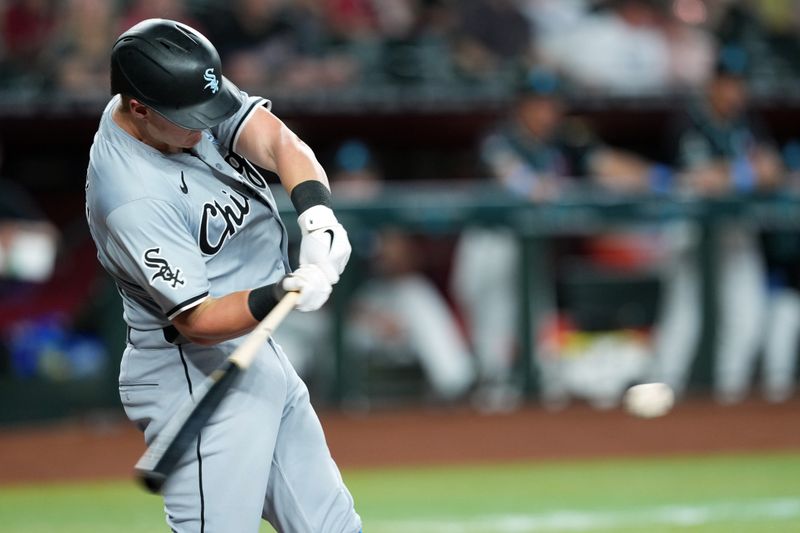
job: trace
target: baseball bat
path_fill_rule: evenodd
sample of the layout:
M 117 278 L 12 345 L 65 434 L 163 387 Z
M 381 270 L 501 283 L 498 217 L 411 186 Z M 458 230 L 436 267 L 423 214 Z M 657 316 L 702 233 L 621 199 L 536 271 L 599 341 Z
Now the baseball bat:
M 196 388 L 191 398 L 182 404 L 149 446 L 135 466 L 135 474 L 147 490 L 154 493 L 158 493 L 180 459 L 198 435 L 238 376 L 248 368 L 254 359 L 259 349 L 294 307 L 299 296 L 299 292 L 288 292 L 260 323 L 255 327 L 235 351 Z

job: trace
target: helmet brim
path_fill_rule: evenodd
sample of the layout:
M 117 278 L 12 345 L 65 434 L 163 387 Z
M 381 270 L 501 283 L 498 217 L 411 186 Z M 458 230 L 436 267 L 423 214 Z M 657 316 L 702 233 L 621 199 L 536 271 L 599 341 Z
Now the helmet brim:
M 219 91 L 213 98 L 195 105 L 177 108 L 160 105 L 148 105 L 171 122 L 183 128 L 194 130 L 204 130 L 214 127 L 235 114 L 244 103 L 244 98 L 238 87 L 223 75 Z

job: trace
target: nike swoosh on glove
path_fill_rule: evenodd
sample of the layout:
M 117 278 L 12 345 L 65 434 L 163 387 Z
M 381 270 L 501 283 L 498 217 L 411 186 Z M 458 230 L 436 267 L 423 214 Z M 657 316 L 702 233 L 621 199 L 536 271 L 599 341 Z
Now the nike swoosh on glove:
M 332 210 L 325 205 L 315 205 L 302 213 L 298 218 L 302 236 L 299 257 L 300 264 L 314 264 L 320 267 L 327 277 L 331 284 L 337 283 L 349 259 L 352 250 L 346 231 L 336 218 Z
M 298 291 L 300 295 L 296 304 L 296 309 L 303 312 L 314 311 L 320 308 L 328 299 L 332 290 L 332 286 L 324 272 L 316 265 L 312 264 L 304 264 L 299 267 L 293 272 L 285 276 L 282 281 L 281 285 L 284 290 L 290 292 Z

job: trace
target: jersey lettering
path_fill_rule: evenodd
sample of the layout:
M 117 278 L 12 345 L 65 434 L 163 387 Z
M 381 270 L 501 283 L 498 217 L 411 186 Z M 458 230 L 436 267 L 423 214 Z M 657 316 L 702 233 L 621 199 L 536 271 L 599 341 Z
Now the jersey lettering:
M 181 277 L 181 270 L 177 267 L 174 272 L 168 261 L 158 255 L 160 252 L 160 248 L 156 247 L 145 250 L 144 257 L 144 262 L 147 267 L 157 271 L 150 279 L 151 282 L 161 279 L 168 284 L 171 282 L 171 288 L 175 289 L 177 284 L 184 285 L 185 281 Z
M 229 152 L 225 157 L 226 162 L 237 172 L 243 175 L 251 185 L 259 189 L 264 190 L 267 188 L 267 184 L 264 179 L 249 161 L 234 152 Z
M 202 252 L 207 255 L 214 255 L 221 249 L 226 239 L 231 237 L 243 226 L 245 218 L 250 212 L 250 206 L 249 199 L 241 193 L 236 192 L 232 194 L 227 191 L 221 191 L 230 198 L 232 204 L 221 204 L 217 201 L 204 203 L 200 226 L 199 244 Z M 211 242 L 211 230 L 210 226 L 221 219 L 224 224 L 224 228 L 215 242 Z

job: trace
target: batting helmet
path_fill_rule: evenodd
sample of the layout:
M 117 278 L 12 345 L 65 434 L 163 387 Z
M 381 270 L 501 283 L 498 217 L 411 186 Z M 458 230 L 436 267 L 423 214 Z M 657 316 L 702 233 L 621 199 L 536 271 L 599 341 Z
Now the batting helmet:
M 239 89 L 221 74 L 221 63 L 218 53 L 210 41 L 197 31 L 184 24 L 175 21 L 162 19 L 148 19 L 137 24 L 122 34 L 113 46 L 111 54 L 111 94 L 123 94 L 137 99 L 172 122 L 184 128 L 199 130 L 209 128 L 218 124 L 235 113 L 243 103 Z

